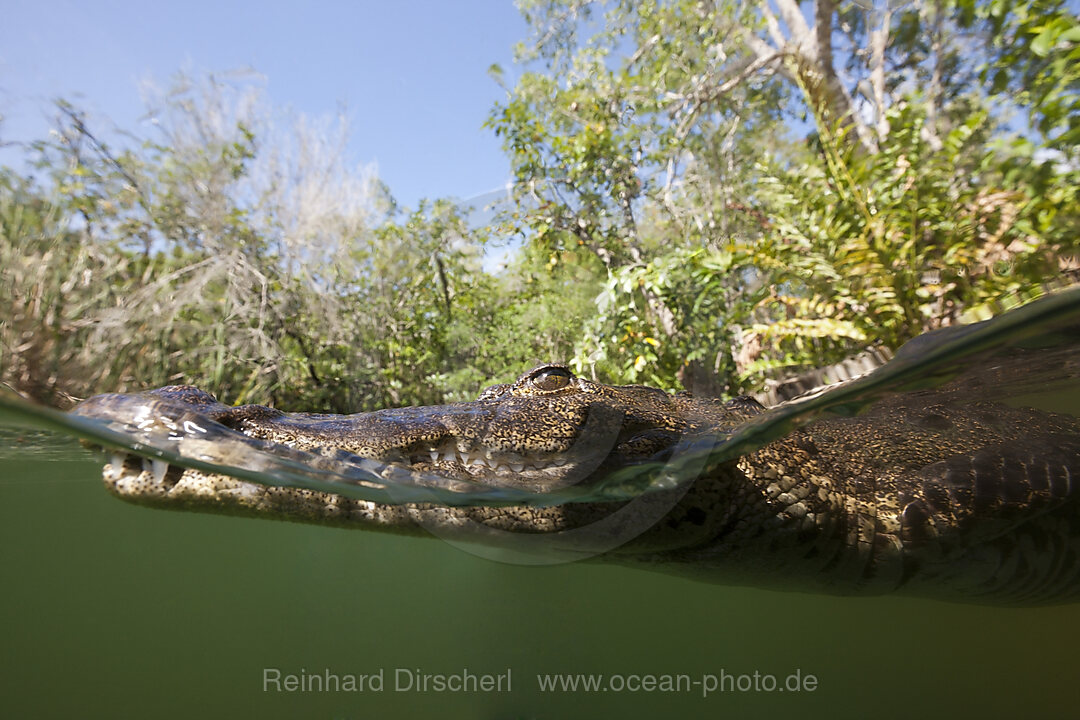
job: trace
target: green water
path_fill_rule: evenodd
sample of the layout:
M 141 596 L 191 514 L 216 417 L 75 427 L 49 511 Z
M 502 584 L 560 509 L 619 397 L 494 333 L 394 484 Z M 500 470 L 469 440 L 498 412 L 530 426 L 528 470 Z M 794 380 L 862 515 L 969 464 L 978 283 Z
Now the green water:
M 782 712 L 797 717 L 1065 717 L 1080 699 L 1074 676 L 1080 667 L 1080 606 L 1002 609 L 893 598 L 851 599 L 704 585 L 649 572 L 590 564 L 538 568 L 495 564 L 438 542 L 272 522 L 147 510 L 115 501 L 101 489 L 96 458 L 77 460 L 5 459 L 0 490 L 0 554 L 5 582 L 0 607 L 5 622 L 0 687 L 5 717 L 263 717 L 267 718 L 470 717 L 775 717 Z M 819 680 L 813 692 L 635 693 L 541 693 L 537 673 L 772 674 L 783 677 L 797 669 Z M 263 692 L 263 669 L 363 674 L 386 670 L 383 692 Z M 433 673 L 511 673 L 512 691 L 502 693 L 396 692 L 389 681 L 398 667 Z
M 0 440 L 0 615 L 3 619 L 0 717 L 511 718 L 617 717 L 800 718 L 1069 717 L 1080 702 L 1080 605 L 1022 609 L 980 607 L 904 598 L 847 598 L 707 585 L 656 573 L 591 563 L 539 567 L 500 564 L 473 556 L 443 542 L 276 522 L 150 510 L 109 497 L 99 482 L 104 457 L 83 449 L 67 436 L 28 435 Z M 263 687 L 268 668 L 286 674 L 383 675 L 381 691 L 280 691 Z M 510 676 L 509 691 L 397 691 L 396 678 L 420 674 Z M 1046 409 L 1076 413 L 1080 392 L 1020 380 L 1016 389 Z M 542 691 L 537 676 L 559 673 L 603 674 L 608 692 Z M 692 683 L 728 675 L 729 689 L 705 695 L 701 683 L 670 693 L 661 689 L 664 677 L 683 676 Z M 794 673 L 815 679 L 813 690 L 755 691 L 772 675 L 781 686 Z M 646 683 L 651 675 L 658 684 L 653 691 L 611 687 Z

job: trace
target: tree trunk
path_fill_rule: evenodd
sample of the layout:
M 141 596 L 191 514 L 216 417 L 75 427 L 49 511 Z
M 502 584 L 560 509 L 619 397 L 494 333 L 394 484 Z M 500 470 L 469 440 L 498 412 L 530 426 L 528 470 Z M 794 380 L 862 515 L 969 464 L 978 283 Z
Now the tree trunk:
M 827 123 L 832 128 L 849 131 L 857 147 L 869 155 L 877 151 L 877 143 L 874 134 L 857 115 L 852 97 L 840 79 L 834 66 L 831 40 L 835 7 L 833 0 L 817 0 L 814 11 L 815 27 L 808 27 L 797 0 L 775 0 L 780 19 L 775 16 L 768 3 L 762 3 L 761 10 L 771 43 L 749 32 L 744 36 L 748 46 L 759 59 L 778 59 L 781 63 L 775 68 L 783 75 L 799 85 L 806 96 L 806 100 L 821 122 Z M 786 36 L 780 24 L 781 18 L 788 29 Z

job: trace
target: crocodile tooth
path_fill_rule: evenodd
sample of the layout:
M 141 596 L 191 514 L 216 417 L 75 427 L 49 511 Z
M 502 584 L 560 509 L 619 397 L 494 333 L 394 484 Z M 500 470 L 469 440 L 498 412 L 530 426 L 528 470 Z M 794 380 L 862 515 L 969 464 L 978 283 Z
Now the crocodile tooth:
M 145 472 L 151 472 L 151 461 L 146 458 L 142 458 L 142 470 Z
M 433 462 L 440 460 L 440 454 L 438 450 L 433 448 L 429 451 L 430 457 Z
M 111 466 L 112 472 L 116 477 L 121 475 L 126 457 L 124 453 L 117 452 L 112 454 L 111 459 Z
M 162 483 L 168 470 L 168 463 L 159 459 L 151 460 L 152 475 L 156 483 Z
M 509 463 L 510 469 L 514 472 L 520 472 L 524 469 L 525 465 L 523 462 L 517 461 L 519 462 L 513 462 Z

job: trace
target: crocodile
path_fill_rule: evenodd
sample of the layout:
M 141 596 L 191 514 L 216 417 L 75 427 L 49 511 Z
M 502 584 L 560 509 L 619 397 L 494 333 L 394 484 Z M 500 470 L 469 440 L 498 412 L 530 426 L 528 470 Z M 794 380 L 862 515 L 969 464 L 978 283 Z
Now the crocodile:
M 490 386 L 471 402 L 343 415 L 289 413 L 259 405 L 228 406 L 195 386 L 172 386 L 133 395 L 101 395 L 84 401 L 74 412 L 96 418 L 123 419 L 143 431 L 158 429 L 177 437 L 196 432 L 216 446 L 231 436 L 266 454 L 329 467 L 344 460 L 379 470 L 392 471 L 445 490 L 432 501 L 373 501 L 323 489 L 262 484 L 200 466 L 197 446 L 188 465 L 119 452 L 103 468 L 104 483 L 118 497 L 145 505 L 436 536 L 455 542 L 531 548 L 530 541 L 546 541 L 559 559 L 607 560 L 673 573 L 708 582 L 848 595 L 893 593 L 971 603 L 1022 605 L 1073 602 L 1080 593 L 1080 494 L 1073 479 L 1080 476 L 1080 418 L 970 398 L 950 387 L 891 395 L 852 417 L 822 417 L 734 456 L 711 452 L 718 442 L 761 418 L 766 409 L 748 396 L 725 401 L 635 385 L 611 386 L 575 375 L 565 364 L 550 363 L 531 368 L 514 382 Z M 576 501 L 569 495 L 625 477 L 648 479 L 647 491 L 634 496 L 586 492 Z M 450 490 L 480 487 L 511 498 L 479 505 L 449 502 Z

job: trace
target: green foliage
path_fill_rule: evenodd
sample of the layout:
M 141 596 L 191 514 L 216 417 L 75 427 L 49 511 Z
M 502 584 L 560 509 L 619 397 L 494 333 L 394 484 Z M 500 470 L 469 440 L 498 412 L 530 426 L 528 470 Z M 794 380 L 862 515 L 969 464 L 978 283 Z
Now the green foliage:
M 761 388 L 770 376 L 833 362 L 870 345 L 896 346 L 920 333 L 1033 298 L 1049 287 L 1076 280 L 1080 218 L 1079 27 L 1063 2 L 914 3 L 888 11 L 851 3 L 806 16 L 794 0 L 757 4 L 683 0 L 595 3 L 579 0 L 528 0 L 520 4 L 534 34 L 517 52 L 525 71 L 486 123 L 503 142 L 515 177 L 515 202 L 491 227 L 473 227 L 468 207 L 443 199 L 402 210 L 373 178 L 340 164 L 348 129 L 341 121 L 276 129 L 253 84 L 234 77 L 184 78 L 152 108 L 158 135 L 111 146 L 96 135 L 75 107 L 61 102 L 55 136 L 31 148 L 41 180 L 0 170 L 0 304 L 0 375 L 5 383 L 54 405 L 91 393 L 181 382 L 201 385 L 233 401 L 340 412 L 467 399 L 487 382 L 508 381 L 535 362 L 564 361 L 599 379 L 730 394 Z M 484 271 L 485 253 L 513 239 L 521 246 L 502 272 Z M 800 18 L 826 24 L 828 32 L 813 32 Z
M 45 195 L 31 182 L 5 170 L 0 175 L 0 304 L 6 309 L 0 319 L 0 378 L 34 397 L 55 404 L 64 402 L 60 378 L 84 376 L 88 368 L 79 356 L 76 337 L 85 337 L 88 330 L 87 318 L 96 312 L 109 307 L 131 282 L 126 265 L 112 262 L 107 249 L 80 242 L 79 234 L 69 227 L 70 217 L 60 205 Z
M 496 313 L 485 333 L 481 358 L 492 382 L 507 382 L 534 365 L 549 362 L 570 362 L 584 334 L 586 324 L 595 312 L 595 299 L 601 290 L 602 266 L 593 254 L 576 247 L 560 251 L 536 242 L 523 247 L 517 259 L 500 278 Z
M 265 123 L 265 118 L 233 116 L 226 88 L 213 85 L 175 93 L 161 110 L 164 139 L 117 152 L 98 140 L 75 109 L 62 103 L 59 141 L 36 144 L 38 166 L 50 174 L 48 190 L 6 173 L 1 191 L 4 293 L 12 314 L 0 317 L 0 369 L 6 382 L 46 402 L 65 404 L 65 397 L 175 383 L 196 383 L 236 402 L 260 402 L 295 408 L 316 406 L 340 412 L 411 402 L 440 402 L 455 386 L 440 375 L 456 353 L 466 366 L 489 297 L 477 292 L 487 281 L 478 271 L 483 234 L 466 227 L 464 209 L 442 200 L 397 220 L 356 201 L 379 194 L 336 165 L 336 151 L 318 156 L 319 139 L 302 138 L 304 164 L 282 171 L 293 159 L 263 152 L 251 121 Z M 281 176 L 294 179 L 286 188 L 278 183 Z
M 732 350 L 739 336 L 737 322 L 748 315 L 755 298 L 767 291 L 754 280 L 753 268 L 737 264 L 741 259 L 729 250 L 688 250 L 684 249 L 661 255 L 647 264 L 622 267 L 611 274 L 597 302 L 598 312 L 588 325 L 574 364 L 580 373 L 593 366 L 600 375 L 627 382 L 669 387 L 684 368 L 695 363 L 707 366 L 723 381 L 730 382 L 735 371 Z M 655 313 L 658 304 L 672 314 L 676 332 L 667 335 Z
M 1033 59 L 1020 69 L 1003 68 L 1029 49 L 1035 58 L 1072 58 L 1074 17 L 1035 4 L 1010 17 L 996 5 L 969 18 L 967 9 L 918 5 L 881 16 L 852 5 L 838 9 L 833 28 L 849 45 L 844 68 L 879 114 L 871 126 L 851 114 L 827 47 L 805 53 L 801 48 L 820 39 L 809 33 L 777 55 L 784 63 L 772 65 L 760 48 L 784 39 L 770 9 L 673 1 L 607 5 L 603 24 L 596 28 L 597 4 L 564 0 L 536 1 L 527 6 L 537 42 L 521 54 L 544 69 L 527 73 L 488 121 L 506 142 L 523 196 L 535 200 L 521 215 L 520 227 L 544 243 L 553 231 L 564 245 L 572 237 L 603 261 L 608 278 L 575 359 L 577 366 L 616 380 L 703 387 L 732 393 L 760 387 L 767 373 L 831 363 L 872 343 L 894 347 L 924 331 L 1040 295 L 1077 252 L 1076 151 L 1068 133 L 1076 66 Z M 812 119 L 817 130 L 803 148 L 777 137 L 776 122 L 801 116 Z M 1006 113 L 1030 112 L 1042 137 L 1009 134 Z M 992 98 L 995 88 L 978 84 L 1002 73 L 1018 91 L 1006 106 Z M 988 40 L 996 49 L 971 59 L 971 47 Z M 800 28 L 785 20 L 792 38 Z
M 1026 164 L 1027 173 L 1009 172 L 1010 165 L 985 149 L 989 121 L 986 112 L 974 112 L 945 136 L 938 151 L 921 139 L 922 116 L 915 105 L 890 111 L 891 132 L 874 156 L 857 157 L 832 140 L 822 141 L 826 162 L 776 169 L 759 197 L 773 209 L 773 231 L 750 252 L 759 268 L 769 266 L 771 281 L 804 302 L 793 312 L 791 299 L 773 295 L 765 301 L 779 325 L 755 327 L 763 354 L 791 353 L 791 345 L 801 337 L 801 327 L 785 333 L 785 318 L 796 317 L 833 327 L 821 337 L 850 342 L 835 349 L 850 349 L 870 338 L 894 348 L 922 332 L 956 322 L 963 311 L 976 313 L 1003 300 L 1030 299 L 1043 291 L 1040 283 L 1058 273 L 1057 259 L 1076 252 L 1076 237 L 1057 224 L 1077 211 L 1075 189 L 1066 175 L 1051 174 L 1042 193 L 1035 193 L 1028 181 L 1037 170 Z M 812 354 L 819 362 L 832 360 L 834 355 L 821 346 Z
M 463 208 L 442 199 L 430 205 L 426 203 L 400 220 L 391 219 L 376 229 L 371 240 L 357 255 L 364 280 L 348 296 L 348 305 L 356 310 L 351 315 L 351 334 L 367 341 L 358 351 L 375 373 L 373 392 L 360 407 L 368 409 L 390 405 L 435 403 L 458 395 L 465 389 L 475 389 L 471 378 L 456 374 L 478 353 L 477 342 L 490 318 L 488 279 L 480 271 L 480 255 L 485 238 L 483 232 L 469 229 Z
M 1032 125 L 1047 139 L 1050 147 L 1067 152 L 1074 161 L 1080 141 L 1080 18 L 1068 3 L 1057 1 L 976 3 L 971 0 L 957 1 L 957 12 L 963 25 L 970 27 L 983 26 L 993 41 L 994 56 L 981 69 L 983 80 L 989 82 L 992 94 L 1008 97 L 1010 102 L 1030 108 Z

